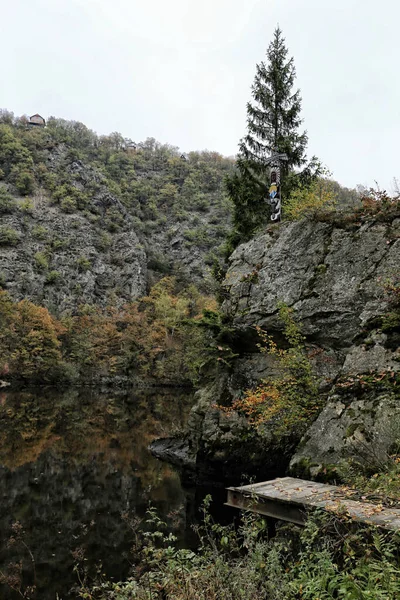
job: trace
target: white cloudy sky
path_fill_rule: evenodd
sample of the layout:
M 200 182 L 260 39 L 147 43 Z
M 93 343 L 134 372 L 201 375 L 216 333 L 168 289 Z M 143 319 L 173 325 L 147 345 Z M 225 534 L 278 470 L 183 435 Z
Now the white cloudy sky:
M 277 24 L 283 29 L 289 51 L 294 56 L 303 100 L 303 115 L 309 135 L 309 153 L 318 155 L 343 185 L 372 184 L 376 179 L 381 186 L 389 188 L 393 177 L 400 177 L 398 142 L 400 130 L 400 0 L 227 0 L 46 0 L 0 0 L 0 49 L 1 53 L 0 106 L 18 114 L 37 113 L 81 121 L 99 133 L 117 131 L 137 141 L 150 137 L 179 146 L 186 151 L 205 148 L 229 155 L 236 154 L 238 140 L 245 133 L 246 117 L 245 105 L 249 99 L 256 63 L 261 61 Z

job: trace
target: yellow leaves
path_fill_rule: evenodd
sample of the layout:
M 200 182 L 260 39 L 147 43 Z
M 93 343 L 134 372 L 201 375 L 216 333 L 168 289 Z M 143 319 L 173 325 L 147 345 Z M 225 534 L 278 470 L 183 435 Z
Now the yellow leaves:
M 285 399 L 278 387 L 272 382 L 266 381 L 254 391 L 247 391 L 244 397 L 233 402 L 232 409 L 245 413 L 248 418 L 250 423 L 257 426 L 272 419 L 276 415 L 285 407 Z
M 46 308 L 37 306 L 25 300 L 15 304 L 5 292 L 0 292 L 0 371 L 4 373 L 6 364 L 10 372 L 26 378 L 46 378 L 48 373 L 65 364 L 72 365 L 77 373 L 86 378 L 117 374 L 129 375 L 133 373 L 145 375 L 146 373 L 181 382 L 197 376 L 198 371 L 209 358 L 206 328 L 188 326 L 188 319 L 196 317 L 204 306 L 213 307 L 215 302 L 212 298 L 204 297 L 192 286 L 176 294 L 174 278 L 169 277 L 158 282 L 150 292 L 149 296 L 121 308 L 109 307 L 102 309 L 84 304 L 74 316 L 68 316 L 60 321 L 54 318 Z
M 312 216 L 321 209 L 328 210 L 333 210 L 336 203 L 336 195 L 333 190 L 331 182 L 327 179 L 321 178 L 314 182 L 308 187 L 299 188 L 292 192 L 290 196 L 285 200 L 284 209 L 284 213 L 286 217 L 292 220 L 297 220 L 308 216 Z
M 60 342 L 58 336 L 65 331 L 61 324 L 51 316 L 46 308 L 37 306 L 26 300 L 13 305 L 12 320 L 2 332 L 10 363 L 10 372 L 16 372 L 23 377 L 29 377 L 38 373 L 44 375 L 61 361 Z

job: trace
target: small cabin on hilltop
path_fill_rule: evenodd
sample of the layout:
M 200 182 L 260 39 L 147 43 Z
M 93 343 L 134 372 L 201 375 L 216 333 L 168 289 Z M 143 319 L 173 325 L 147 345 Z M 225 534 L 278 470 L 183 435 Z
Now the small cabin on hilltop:
M 124 140 L 124 144 L 123 148 L 126 152 L 131 153 L 135 153 L 137 149 L 137 144 L 130 139 L 129 138 L 125 138 Z
M 36 115 L 30 116 L 28 124 L 30 126 L 35 126 L 44 127 L 46 123 L 44 118 L 40 115 L 38 114 L 34 114 Z

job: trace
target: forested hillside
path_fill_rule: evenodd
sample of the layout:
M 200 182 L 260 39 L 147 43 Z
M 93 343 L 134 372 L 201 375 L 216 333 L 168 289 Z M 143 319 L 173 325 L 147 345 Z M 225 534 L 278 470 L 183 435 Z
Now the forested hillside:
M 24 295 L 58 309 L 74 305 L 82 292 L 86 299 L 103 305 L 111 289 L 115 297 L 125 300 L 142 295 L 147 284 L 152 283 L 162 275 L 173 273 L 183 280 L 191 280 L 207 288 L 208 274 L 215 258 L 221 255 L 223 243 L 230 226 L 230 205 L 224 190 L 224 177 L 233 167 L 234 161 L 213 152 L 192 152 L 184 156 L 176 147 L 160 144 L 151 138 L 136 145 L 116 133 L 106 136 L 98 136 L 81 123 L 50 118 L 45 128 L 27 126 L 26 118 L 16 118 L 4 110 L 0 115 L 0 169 L 1 219 L 0 242 L 2 248 L 0 269 L 3 285 L 18 299 Z M 73 280 L 74 290 L 68 285 L 61 295 L 50 292 L 49 285 L 61 288 L 65 279 Z M 70 273 L 71 263 L 75 265 L 77 273 Z M 18 263 L 18 274 L 12 267 Z M 150 272 L 147 280 L 145 272 L 147 267 Z
M 212 337 L 202 321 L 215 332 L 221 325 L 214 296 L 216 283 L 212 275 L 213 267 L 223 262 L 227 237 L 231 230 L 232 206 L 225 189 L 225 179 L 235 168 L 234 160 L 209 151 L 182 153 L 175 147 L 160 144 L 152 138 L 137 144 L 117 133 L 100 137 L 81 123 L 50 118 L 45 127 L 30 127 L 26 118 L 16 118 L 9 112 L 1 111 L 0 121 L 0 375 L 27 381 L 92 381 L 100 376 L 127 382 L 139 377 L 165 384 L 196 382 L 205 365 L 225 359 L 230 350 Z M 336 195 L 343 205 L 351 192 L 330 181 L 337 187 Z
M 140 377 L 164 383 L 187 383 L 196 379 L 207 357 L 203 351 L 210 341 L 204 329 L 191 326 L 187 321 L 200 318 L 203 309 L 217 308 L 212 296 L 214 284 L 211 272 L 214 261 L 222 255 L 225 238 L 230 227 L 230 205 L 224 190 L 224 177 L 233 167 L 233 161 L 213 152 L 194 152 L 184 155 L 176 148 L 150 139 L 136 145 L 116 133 L 99 137 L 80 123 L 50 118 L 45 127 L 29 127 L 25 118 L 16 118 L 4 110 L 0 115 L 0 287 L 0 372 L 2 377 L 49 382 L 99 379 L 99 375 L 124 380 Z

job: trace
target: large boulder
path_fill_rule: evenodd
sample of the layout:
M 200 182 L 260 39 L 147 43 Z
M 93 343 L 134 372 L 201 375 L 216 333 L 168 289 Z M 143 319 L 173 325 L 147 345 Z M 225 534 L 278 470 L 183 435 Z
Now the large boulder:
M 397 450 L 400 439 L 400 395 L 389 391 L 373 392 L 369 391 L 361 395 L 349 394 L 345 397 L 337 394 L 332 395 L 323 411 L 307 432 L 296 451 L 290 463 L 291 473 L 305 478 L 316 477 L 328 479 L 336 475 L 336 468 L 351 458 L 371 469 L 384 465 L 391 453 Z

